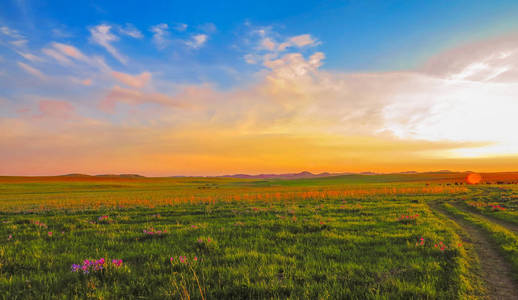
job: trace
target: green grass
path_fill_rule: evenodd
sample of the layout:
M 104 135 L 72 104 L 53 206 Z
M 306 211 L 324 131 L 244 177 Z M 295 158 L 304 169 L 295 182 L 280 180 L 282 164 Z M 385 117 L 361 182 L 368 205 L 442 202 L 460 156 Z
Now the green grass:
M 333 178 L 332 183 L 320 184 L 324 179 L 307 180 L 304 185 L 297 181 L 219 179 L 197 178 L 76 181 L 17 181 L 0 183 L 0 293 L 4 299 L 49 298 L 76 298 L 109 299 L 127 298 L 178 299 L 268 298 L 283 299 L 398 299 L 405 298 L 460 299 L 475 297 L 484 291 L 468 265 L 475 263 L 466 248 L 460 245 L 459 229 L 444 218 L 431 212 L 426 202 L 451 197 L 469 197 L 467 190 L 438 190 L 429 194 L 422 192 L 423 182 L 379 183 L 369 177 L 368 182 L 352 183 Z M 72 264 L 99 258 L 124 260 L 122 267 L 86 274 L 71 272 Z M 186 196 L 213 197 L 216 201 L 167 203 L 166 199 Z M 357 191 L 346 196 L 332 196 L 324 192 L 339 189 Z M 363 193 L 367 191 L 397 188 L 406 193 Z M 150 236 L 142 232 L 151 229 L 168 231 L 166 235 Z M 298 192 L 320 191 L 313 196 L 299 197 Z M 412 220 L 399 220 L 402 215 L 420 215 Z M 180 263 L 177 256 L 187 256 L 189 264 Z M 262 197 L 281 192 L 281 199 Z M 444 251 L 433 246 L 442 242 L 445 246 Z M 134 205 L 123 205 L 125 199 L 131 199 Z M 102 215 L 109 215 L 108 221 L 97 220 Z M 235 195 L 252 197 L 235 200 Z M 35 222 L 45 223 L 47 227 L 38 226 Z
M 515 185 L 503 185 L 505 186 L 494 187 L 474 188 L 473 195 L 463 201 L 466 207 L 479 213 L 489 216 L 511 223 L 518 225 L 518 187 Z M 505 209 L 495 209 L 490 205 L 499 205 Z

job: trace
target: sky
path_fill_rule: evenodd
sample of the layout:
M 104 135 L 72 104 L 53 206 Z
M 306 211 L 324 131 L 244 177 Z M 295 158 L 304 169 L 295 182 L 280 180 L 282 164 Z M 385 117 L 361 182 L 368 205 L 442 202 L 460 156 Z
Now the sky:
M 449 170 L 464 171 L 518 171 L 518 1 L 152 1 L 69 1 L 5 0 L 0 3 L 0 175 L 34 175 L 136 173 L 149 176 L 248 174 L 298 172 L 384 172 Z

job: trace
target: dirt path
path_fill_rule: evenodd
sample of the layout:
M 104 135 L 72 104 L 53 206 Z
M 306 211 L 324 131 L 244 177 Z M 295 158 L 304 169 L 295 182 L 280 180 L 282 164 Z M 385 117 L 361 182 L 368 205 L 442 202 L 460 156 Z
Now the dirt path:
M 518 299 L 518 283 L 513 280 L 512 272 L 508 264 L 494 243 L 491 242 L 486 234 L 477 228 L 461 218 L 453 215 L 444 210 L 438 205 L 434 203 L 429 203 L 430 208 L 434 211 L 439 213 L 449 218 L 463 228 L 469 236 L 467 242 L 472 243 L 479 258 L 483 274 L 482 275 L 486 284 L 489 299 Z M 466 237 L 461 238 L 466 239 Z
M 457 203 L 452 202 L 450 203 L 458 209 L 466 213 L 471 213 L 489 222 L 495 223 L 517 234 L 518 234 L 518 224 L 513 224 L 513 223 L 490 216 L 482 214 L 474 210 L 467 208 Z

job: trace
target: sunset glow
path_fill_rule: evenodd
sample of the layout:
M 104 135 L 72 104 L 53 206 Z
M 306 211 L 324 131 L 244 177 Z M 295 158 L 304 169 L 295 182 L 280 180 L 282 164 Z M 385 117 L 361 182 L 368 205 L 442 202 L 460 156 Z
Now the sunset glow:
M 450 170 L 505 171 L 518 169 L 518 84 L 518 25 L 515 15 L 504 13 L 518 8 L 515 2 L 502 3 L 498 8 L 482 3 L 467 8 L 448 2 L 379 6 L 363 3 L 325 5 L 274 3 L 256 9 L 239 5 L 194 5 L 174 3 L 146 7 L 130 4 L 122 9 L 114 3 L 102 5 L 69 3 L 59 5 L 6 0 L 0 8 L 0 175 L 51 175 L 69 173 L 136 173 L 153 176 L 186 175 L 215 175 L 239 173 L 326 172 L 382 172 Z M 79 18 L 66 17 L 68 10 L 89 12 Z

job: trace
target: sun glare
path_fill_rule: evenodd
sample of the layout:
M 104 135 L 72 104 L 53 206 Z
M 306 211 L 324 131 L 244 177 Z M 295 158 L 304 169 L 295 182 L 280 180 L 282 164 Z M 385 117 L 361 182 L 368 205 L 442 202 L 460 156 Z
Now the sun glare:
M 480 174 L 475 173 L 471 173 L 467 176 L 466 180 L 468 184 L 476 184 L 480 183 L 480 182 L 482 178 Z

